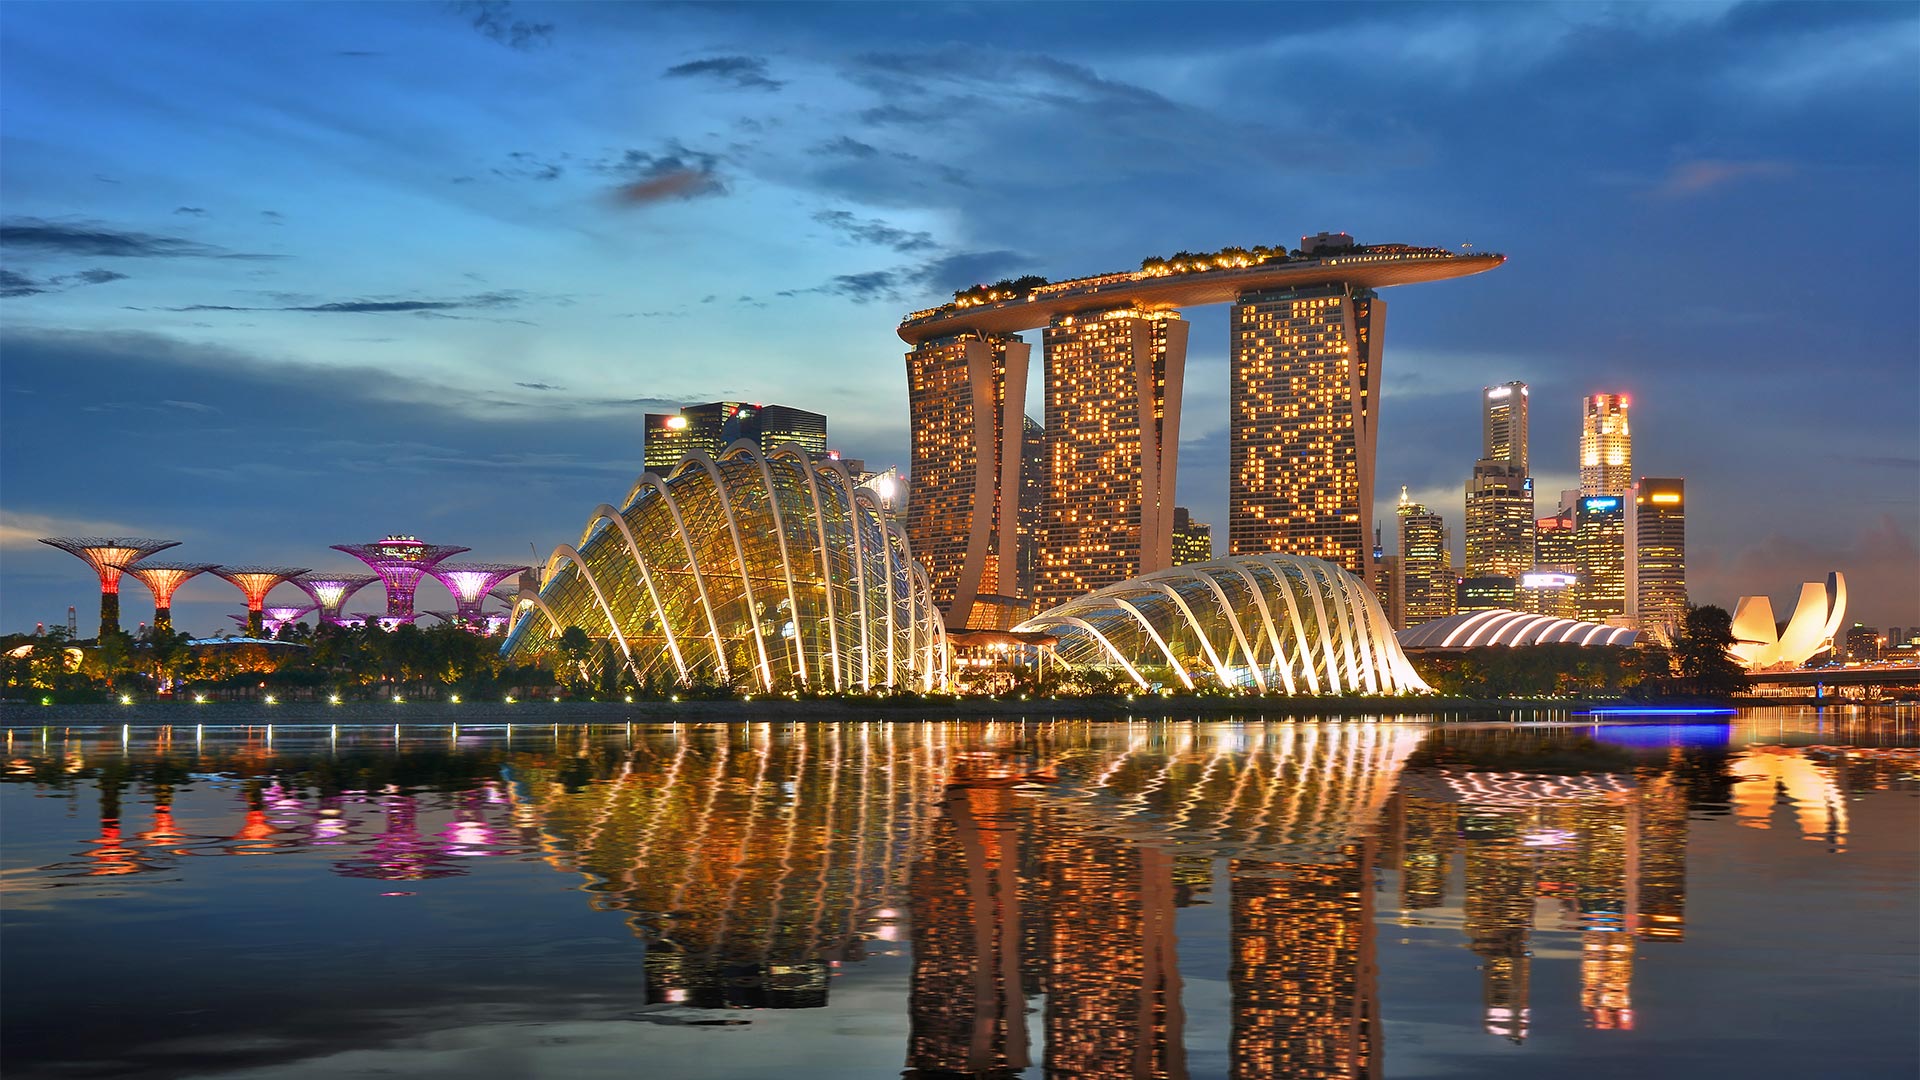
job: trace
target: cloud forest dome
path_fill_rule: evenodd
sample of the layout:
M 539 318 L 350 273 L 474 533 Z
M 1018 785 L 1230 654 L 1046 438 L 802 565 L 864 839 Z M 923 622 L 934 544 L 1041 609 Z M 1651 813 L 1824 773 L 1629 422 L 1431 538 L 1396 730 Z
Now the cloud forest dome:
M 1192 688 L 1207 684 L 1281 694 L 1400 693 L 1429 691 L 1405 656 L 1378 601 L 1356 576 L 1323 560 L 1279 554 L 1242 555 L 1150 573 L 1103 588 L 1042 613 L 1015 628 L 1058 636 L 1057 656 L 1068 664 L 1117 668 L 1144 689 L 1156 681 Z
M 578 544 L 556 546 L 537 593 L 524 592 L 502 654 L 523 662 L 557 650 L 565 628 L 576 625 L 598 642 L 611 643 L 621 664 L 641 683 L 736 682 L 766 690 L 797 688 L 860 690 L 891 686 L 927 690 L 945 686 L 946 641 L 923 568 L 914 562 L 905 534 L 876 494 L 859 486 L 841 461 L 811 461 L 801 448 L 787 443 L 767 455 L 743 440 L 716 458 L 694 450 L 666 475 L 643 473 L 620 506 L 595 506 Z

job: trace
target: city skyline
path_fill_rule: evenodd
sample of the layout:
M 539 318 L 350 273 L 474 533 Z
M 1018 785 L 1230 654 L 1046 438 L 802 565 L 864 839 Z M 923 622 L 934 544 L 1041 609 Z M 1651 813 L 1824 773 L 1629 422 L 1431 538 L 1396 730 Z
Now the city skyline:
M 1036 15 L 1048 53 L 937 44 L 974 37 L 976 15 L 952 12 L 924 27 L 827 8 L 795 23 L 756 9 L 513 8 L 486 20 L 435 9 L 169 7 L 103 23 L 81 5 L 10 10 L 0 76 L 10 107 L 4 138 L 4 521 L 0 627 L 20 631 L 93 602 L 76 564 L 31 542 L 55 534 L 167 535 L 245 562 L 287 559 L 319 535 L 459 534 L 485 559 L 524 559 L 564 536 L 580 507 L 639 472 L 640 416 L 692 401 L 773 400 L 832 415 L 841 449 L 878 465 L 907 463 L 906 408 L 892 316 L 980 280 L 1125 265 L 1141 253 L 1341 229 L 1363 239 L 1423 237 L 1507 252 L 1515 263 L 1473 286 L 1398 292 L 1382 397 L 1375 520 L 1387 521 L 1398 485 L 1450 516 L 1479 434 L 1459 418 L 1480 387 L 1516 377 L 1533 386 L 1536 490 L 1573 487 L 1574 451 L 1538 434 L 1564 429 L 1583 394 L 1619 391 L 1634 398 L 1638 462 L 1689 482 L 1688 591 L 1721 606 L 1841 567 L 1860 583 L 1862 623 L 1910 625 L 1919 513 L 1911 438 L 1916 148 L 1912 108 L 1859 109 L 1861 98 L 1910 97 L 1914 14 L 1894 7 L 1686 7 L 1523 13 L 1437 7 L 1216 12 L 1175 49 L 1143 29 L 1086 34 L 1063 10 Z M 1226 531 L 1227 312 L 1193 316 L 1184 413 L 1179 449 L 1178 501 Z M 1385 61 L 1310 80 L 1281 59 L 1338 39 L 1369 43 Z M 175 619 L 204 631 L 230 609 L 229 586 L 201 576 L 181 587 Z M 1855 272 L 1808 279 L 1792 248 L 1837 237 Z M 99 46 L 120 56 L 111 78 L 80 87 L 63 58 Z M 1880 313 L 1832 329 L 1810 313 L 1844 305 Z M 1567 115 L 1608 117 L 1568 141 Z M 1619 109 L 1649 93 L 1682 107 Z

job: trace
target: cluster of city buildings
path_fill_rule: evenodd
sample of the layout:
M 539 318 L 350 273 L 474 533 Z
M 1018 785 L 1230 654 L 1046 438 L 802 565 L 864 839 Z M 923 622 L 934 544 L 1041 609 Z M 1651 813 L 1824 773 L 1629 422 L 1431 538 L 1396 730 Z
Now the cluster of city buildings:
M 1518 381 L 1482 389 L 1482 451 L 1464 488 L 1464 566 L 1454 567 L 1449 526 L 1440 513 L 1408 499 L 1404 487 L 1397 511 L 1397 550 L 1389 555 L 1377 539 L 1373 584 L 1396 628 L 1405 629 L 1468 611 L 1509 610 L 1668 634 L 1684 619 L 1688 604 L 1685 567 L 1685 486 L 1682 477 L 1633 476 L 1628 396 L 1598 393 L 1583 398 L 1578 439 L 1580 487 L 1560 492 L 1551 514 L 1539 515 L 1529 453 L 1530 389 Z
M 123 577 L 135 580 L 150 589 L 155 605 L 152 627 L 157 631 L 172 631 L 172 601 L 180 586 L 205 572 L 222 578 L 242 590 L 247 613 L 233 616 L 253 637 L 276 637 L 282 627 L 312 615 L 321 623 L 359 627 L 373 620 L 387 630 L 416 619 L 415 594 L 422 579 L 429 576 L 445 585 L 456 604 L 453 612 L 425 612 L 478 632 L 494 633 L 504 629 L 517 596 L 518 583 L 503 589 L 502 583 L 529 570 L 523 565 L 448 562 L 470 548 L 429 544 L 412 536 L 392 535 L 370 543 L 332 546 L 366 564 L 374 573 L 331 573 L 290 566 L 244 566 L 188 562 L 155 562 L 150 556 L 179 545 L 180 541 L 124 537 L 54 537 L 40 540 L 84 560 L 97 573 L 100 590 L 100 631 L 103 636 L 120 630 L 119 588 Z M 354 594 L 377 580 L 386 588 L 386 614 L 347 614 L 343 607 Z M 306 594 L 312 604 L 268 606 L 269 593 L 282 584 L 291 584 Z M 484 610 L 490 597 L 505 605 L 505 610 Z

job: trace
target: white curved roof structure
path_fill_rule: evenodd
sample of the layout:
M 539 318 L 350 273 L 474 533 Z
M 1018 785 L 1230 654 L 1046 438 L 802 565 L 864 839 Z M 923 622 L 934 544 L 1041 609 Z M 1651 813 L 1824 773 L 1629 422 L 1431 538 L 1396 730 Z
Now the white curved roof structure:
M 923 569 L 912 558 L 906 535 L 874 493 L 858 485 L 840 461 L 815 462 L 797 445 L 785 444 L 769 455 L 743 440 L 716 458 L 694 450 L 665 476 L 643 473 L 621 506 L 596 506 L 577 545 L 559 544 L 548 561 L 539 591 L 523 591 L 502 654 L 524 663 L 555 649 L 564 628 L 576 625 L 597 641 L 612 641 L 636 681 L 742 681 L 768 689 L 807 686 L 832 689 L 935 688 L 946 684 L 946 636 Z
M 1739 599 L 1732 620 L 1734 643 L 1727 652 L 1749 670 L 1799 666 L 1816 655 L 1831 648 L 1835 635 L 1839 632 L 1846 609 L 1847 593 L 1844 575 L 1837 571 L 1829 574 L 1827 583 L 1804 582 L 1794 611 L 1784 630 L 1778 632 L 1769 596 L 1744 596 Z
M 1630 645 L 1638 638 L 1638 630 L 1502 609 L 1493 609 L 1461 613 L 1404 630 L 1397 635 L 1400 646 L 1407 649 L 1464 649 L 1489 646 L 1515 647 L 1548 644 L 1572 644 L 1585 646 Z
M 1238 556 L 1159 571 L 1100 589 L 1042 613 L 1014 628 L 1017 632 L 1045 632 L 1061 639 L 1054 652 L 1066 663 L 1120 668 L 1143 689 L 1163 670 L 1189 690 L 1202 682 L 1274 693 L 1312 695 L 1353 692 L 1389 694 L 1429 691 L 1395 642 L 1383 609 L 1359 578 L 1332 563 L 1282 553 Z

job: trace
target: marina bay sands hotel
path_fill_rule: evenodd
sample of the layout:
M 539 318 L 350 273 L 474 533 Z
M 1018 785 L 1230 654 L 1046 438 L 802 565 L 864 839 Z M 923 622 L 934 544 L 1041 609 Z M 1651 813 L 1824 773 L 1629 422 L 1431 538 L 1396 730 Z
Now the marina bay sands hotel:
M 1373 493 L 1385 307 L 1376 290 L 1388 286 L 1466 276 L 1498 267 L 1505 256 L 1396 245 L 1358 245 L 1344 233 L 1303 237 L 1295 252 L 1260 247 L 1148 260 L 1137 270 L 1052 283 L 1032 277 L 961 291 L 950 304 L 909 314 L 897 328 L 905 342 L 913 436 L 906 532 L 950 627 L 1007 629 L 1032 613 L 1097 588 L 1171 566 L 1182 389 L 1189 328 L 1179 308 L 1231 302 L 1229 554 L 1281 552 L 1327 559 L 1371 580 Z M 1036 433 L 1024 415 L 1032 348 L 1018 332 L 1042 329 L 1045 425 Z M 1031 593 L 1015 565 L 1022 530 L 1032 537 Z

